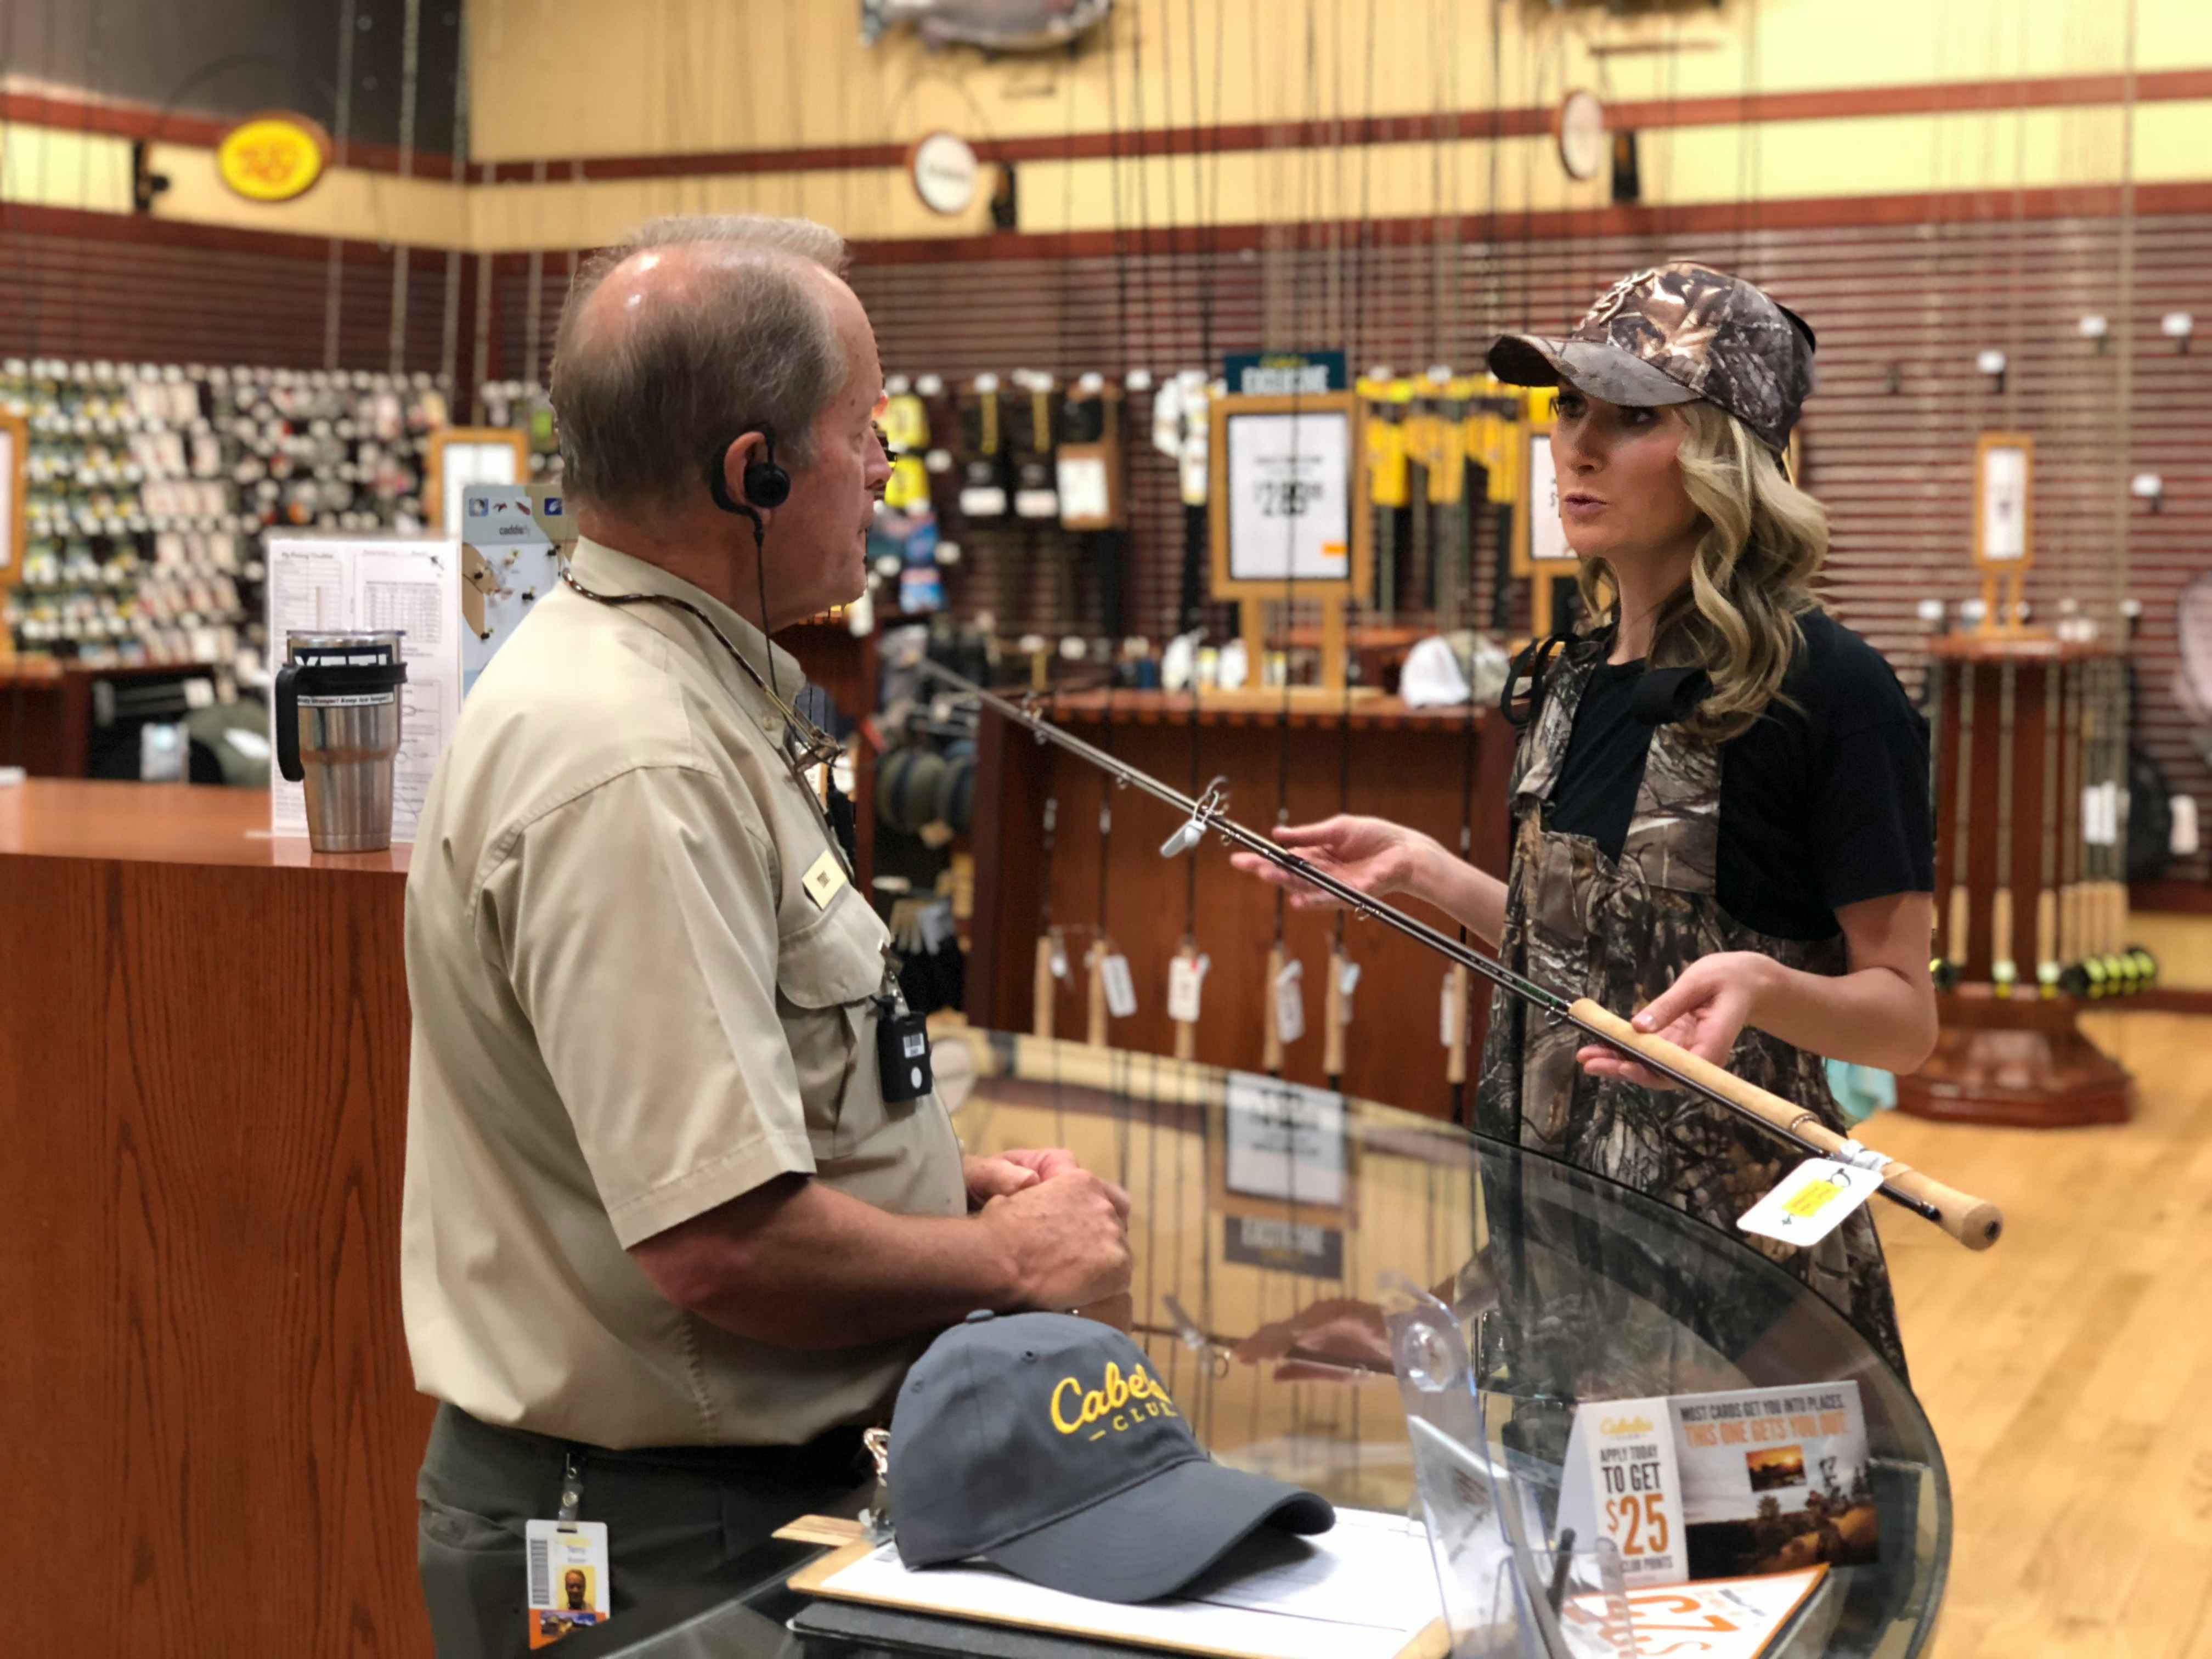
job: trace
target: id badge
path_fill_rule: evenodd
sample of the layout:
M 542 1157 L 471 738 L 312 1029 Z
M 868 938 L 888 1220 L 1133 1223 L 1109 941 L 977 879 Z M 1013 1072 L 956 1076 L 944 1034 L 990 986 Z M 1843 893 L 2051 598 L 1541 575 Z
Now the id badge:
M 925 1016 L 911 1010 L 901 1011 L 895 1001 L 888 998 L 878 1000 L 877 1045 L 882 1097 L 887 1104 L 902 1104 L 920 1098 L 934 1088 L 930 1046 Z
M 561 1642 L 580 1629 L 607 1624 L 611 1617 L 607 1534 L 605 1523 L 567 1520 L 529 1520 L 526 1525 L 529 1646 L 533 1650 Z

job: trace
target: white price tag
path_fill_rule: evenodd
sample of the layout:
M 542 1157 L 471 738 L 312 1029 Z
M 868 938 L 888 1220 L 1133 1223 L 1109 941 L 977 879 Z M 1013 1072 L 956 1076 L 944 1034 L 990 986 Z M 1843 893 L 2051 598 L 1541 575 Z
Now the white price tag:
M 1062 455 L 1057 459 L 1056 474 L 1060 515 L 1066 520 L 1096 520 L 1106 518 L 1110 508 L 1108 465 L 1102 457 Z
M 1455 975 L 1447 974 L 1442 986 L 1440 994 L 1440 1043 L 1447 1048 L 1455 1048 L 1460 1042 L 1463 997 L 1459 994 Z
M 1105 956 L 1101 963 L 1101 972 L 1108 1009 L 1115 1018 L 1127 1018 L 1135 1012 L 1137 1006 L 1130 968 L 1126 957 L 1116 951 Z
M 2119 797 L 2117 785 L 2108 781 L 2086 786 L 2083 792 L 2081 837 L 2088 844 L 2108 847 L 2118 844 Z
M 1341 965 L 1339 987 L 1341 998 L 1348 1005 L 1360 980 L 1362 969 L 1359 964 L 1347 961 Z
M 1060 503 L 1056 491 L 1046 489 L 1026 489 L 1016 491 L 1013 499 L 1015 515 L 1028 520 L 1055 519 L 1060 516 Z
M 925 951 L 932 954 L 939 952 L 944 945 L 953 939 L 957 930 L 950 900 L 942 900 L 929 906 L 921 915 L 920 926 Z
M 1810 1246 L 1825 1237 L 1871 1198 L 1881 1183 L 1879 1173 L 1817 1157 L 1802 1163 L 1741 1217 L 1737 1224 L 1746 1231 L 1800 1246 Z
M 959 493 L 958 504 L 962 514 L 971 518 L 1004 517 L 1007 509 L 1006 494 L 1002 487 L 967 487 Z
M 1273 988 L 1279 1039 L 1285 1044 L 1294 1042 L 1304 1034 L 1305 1027 L 1303 999 L 1303 963 L 1293 960 L 1278 974 Z
M 1183 1024 L 1194 1024 L 1200 1017 L 1202 981 L 1210 967 L 1210 958 L 1204 955 L 1177 954 L 1170 962 L 1168 995 L 1169 1013 L 1172 1021 Z
M 1049 970 L 1054 979 L 1066 982 L 1069 977 L 1069 964 L 1066 951 L 1056 936 L 1053 941 L 1049 960 Z

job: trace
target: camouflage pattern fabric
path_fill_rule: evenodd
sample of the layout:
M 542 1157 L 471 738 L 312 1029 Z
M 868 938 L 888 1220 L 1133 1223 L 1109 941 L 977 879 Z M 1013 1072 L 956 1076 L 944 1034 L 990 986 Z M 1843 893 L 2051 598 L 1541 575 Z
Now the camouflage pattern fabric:
M 1547 831 L 1543 812 L 1565 753 L 1583 690 L 1607 648 L 1602 638 L 1575 641 L 1552 664 L 1537 719 L 1521 741 L 1512 787 L 1516 829 L 1499 957 L 1510 968 L 1567 997 L 1586 996 L 1623 1015 L 1650 1001 L 1695 959 L 1715 951 L 1754 950 L 1795 969 L 1835 975 L 1848 965 L 1844 940 L 1784 941 L 1760 934 L 1728 916 L 1715 900 L 1720 777 L 1719 750 L 1675 724 L 1655 727 L 1631 827 L 1619 860 L 1607 859 L 1590 839 Z M 1548 1025 L 1503 991 L 1495 997 L 1476 1090 L 1475 1129 L 1602 1175 L 1708 1222 L 1802 1280 L 1852 1322 L 1901 1376 L 1906 1370 L 1887 1269 L 1872 1218 L 1864 1208 L 1810 1251 L 1740 1232 L 1735 1219 L 1802 1158 L 1797 1150 L 1703 1099 L 1585 1075 L 1574 1060 L 1583 1037 L 1566 1024 Z M 1849 1129 L 1827 1087 L 1824 1060 L 1759 1031 L 1746 1030 L 1727 1063 L 1734 1073 L 1804 1108 L 1839 1134 Z M 1554 1386 L 1571 1390 L 1585 1363 L 1563 1352 L 1545 1366 Z M 1704 1340 L 1732 1349 L 1726 1310 L 1713 1309 Z M 1556 1308 L 1543 1321 L 1558 1329 Z
M 1772 449 L 1784 450 L 1804 402 L 1814 388 L 1814 338 L 1810 326 L 1753 283 L 1701 264 L 1678 261 L 1633 273 L 1613 285 L 1563 342 L 1514 335 L 1500 342 L 1508 374 L 1522 384 L 1547 383 L 1560 374 L 1572 380 L 1578 347 L 1610 346 L 1655 368 L 1687 392 L 1733 414 Z M 1532 349 L 1553 371 L 1542 382 L 1524 380 Z

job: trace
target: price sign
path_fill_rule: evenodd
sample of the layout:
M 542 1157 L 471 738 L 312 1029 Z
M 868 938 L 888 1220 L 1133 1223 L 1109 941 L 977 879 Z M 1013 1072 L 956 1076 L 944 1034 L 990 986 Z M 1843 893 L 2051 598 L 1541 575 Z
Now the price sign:
M 1224 1116 L 1226 1158 L 1223 1183 L 1228 1192 L 1250 1197 L 1324 1206 L 1341 1206 L 1347 1193 L 1347 1133 L 1342 1096 L 1261 1076 L 1227 1073 Z
M 1214 400 L 1210 453 L 1213 498 L 1226 508 L 1213 516 L 1213 597 L 1224 599 L 1282 599 L 1286 588 L 1325 592 L 1363 590 L 1368 578 L 1366 468 L 1353 465 L 1364 441 L 1358 398 L 1348 392 L 1295 396 L 1234 396 Z
M 1977 449 L 1977 509 L 1974 548 L 1977 564 L 2024 565 L 2032 557 L 2032 485 L 2033 452 L 2033 438 L 2022 434 L 1995 433 L 1983 434 Z

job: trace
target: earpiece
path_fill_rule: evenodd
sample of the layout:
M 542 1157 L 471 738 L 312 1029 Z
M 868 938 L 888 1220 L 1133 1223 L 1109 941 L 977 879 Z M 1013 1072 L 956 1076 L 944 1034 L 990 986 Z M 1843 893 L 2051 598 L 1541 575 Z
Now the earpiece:
M 790 474 L 775 459 L 773 432 L 763 427 L 763 458 L 747 464 L 742 477 L 747 501 L 741 501 L 732 497 L 727 488 L 724 466 L 728 444 L 720 445 L 707 459 L 704 471 L 710 496 L 720 509 L 753 520 L 757 532 L 761 528 L 756 508 L 775 509 L 787 501 L 791 489 Z

